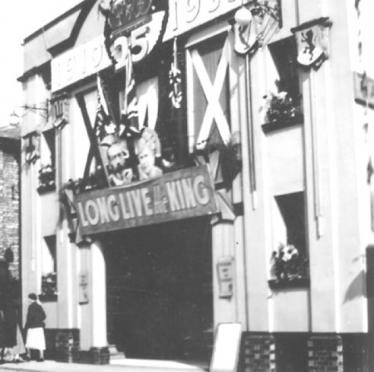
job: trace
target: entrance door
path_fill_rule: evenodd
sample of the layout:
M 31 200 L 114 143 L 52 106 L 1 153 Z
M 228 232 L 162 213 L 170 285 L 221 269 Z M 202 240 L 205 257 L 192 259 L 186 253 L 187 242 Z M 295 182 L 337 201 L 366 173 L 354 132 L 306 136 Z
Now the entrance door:
M 108 341 L 116 346 L 130 358 L 184 360 L 208 362 L 211 354 L 213 319 L 211 230 L 208 218 L 195 218 L 193 219 L 161 224 L 142 228 L 136 228 L 112 234 L 110 238 L 104 239 L 107 268 Z

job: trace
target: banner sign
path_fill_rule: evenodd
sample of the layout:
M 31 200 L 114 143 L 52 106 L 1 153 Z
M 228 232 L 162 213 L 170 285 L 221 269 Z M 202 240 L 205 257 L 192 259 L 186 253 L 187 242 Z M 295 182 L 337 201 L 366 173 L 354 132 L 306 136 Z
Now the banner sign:
M 94 74 L 99 71 L 111 66 L 111 61 L 108 56 L 105 48 L 103 35 L 101 35 L 73 49 L 69 50 L 58 56 L 52 59 L 51 63 L 52 79 L 52 84 L 51 88 L 52 92 L 57 91 L 85 78 Z
M 206 165 L 188 168 L 163 175 L 163 176 L 124 186 L 86 192 L 76 196 L 75 203 L 82 234 L 87 235 L 95 233 L 118 230 L 180 219 L 213 214 L 218 212 L 214 186 L 210 173 Z
M 242 5 L 247 3 L 250 1 L 236 0 L 169 0 L 169 19 L 164 37 L 164 41 L 180 35 L 190 31 L 231 11 L 233 11 Z M 276 0 L 269 0 L 268 2 L 272 3 Z

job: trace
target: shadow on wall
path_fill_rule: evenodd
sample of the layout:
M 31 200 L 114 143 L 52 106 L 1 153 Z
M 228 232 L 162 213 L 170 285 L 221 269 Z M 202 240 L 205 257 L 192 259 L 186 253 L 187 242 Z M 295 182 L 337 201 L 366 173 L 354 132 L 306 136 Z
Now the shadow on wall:
M 354 279 L 353 279 L 346 292 L 344 300 L 344 304 L 355 299 L 363 296 L 366 297 L 367 295 L 366 291 L 367 292 L 365 283 L 367 278 L 366 279 L 366 274 L 364 270 L 361 270 Z

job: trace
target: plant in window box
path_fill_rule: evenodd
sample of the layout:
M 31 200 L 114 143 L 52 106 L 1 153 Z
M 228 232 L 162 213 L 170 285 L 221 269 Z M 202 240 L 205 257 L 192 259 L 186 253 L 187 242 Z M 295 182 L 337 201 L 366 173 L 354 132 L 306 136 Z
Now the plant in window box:
M 301 279 L 308 279 L 308 261 L 305 255 L 299 253 L 298 249 L 293 245 L 290 244 L 288 245 L 281 244 L 277 251 L 273 251 L 272 258 L 272 275 L 278 283 L 285 283 L 290 282 Z
M 57 275 L 55 272 L 51 272 L 44 275 L 42 275 L 41 293 L 40 298 L 46 300 L 56 298 L 57 294 L 58 294 L 57 289 Z
M 271 92 L 267 95 L 264 96 L 265 102 L 264 109 L 265 107 L 265 120 L 267 124 L 272 123 L 287 123 L 301 116 L 299 102 L 295 102 L 289 94 L 284 91 L 275 94 Z
M 41 191 L 46 191 L 54 189 L 55 185 L 55 169 L 49 164 L 42 166 L 39 171 L 39 185 L 38 190 Z

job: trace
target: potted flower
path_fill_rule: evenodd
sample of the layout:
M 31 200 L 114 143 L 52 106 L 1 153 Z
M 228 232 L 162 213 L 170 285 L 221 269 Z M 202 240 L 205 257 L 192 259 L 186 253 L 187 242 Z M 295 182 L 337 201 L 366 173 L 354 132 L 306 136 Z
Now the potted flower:
M 286 91 L 282 91 L 278 93 L 269 92 L 269 94 L 264 96 L 265 102 L 264 109 L 265 107 L 265 120 L 267 124 L 272 123 L 287 123 L 292 122 L 301 115 L 299 103 L 294 101 L 294 100 Z
M 57 299 L 58 292 L 57 291 L 57 275 L 54 271 L 49 273 L 44 274 L 46 275 L 42 275 L 42 279 L 41 290 L 40 299 L 46 301 L 53 301 Z
M 54 189 L 55 187 L 55 169 L 49 164 L 41 166 L 41 167 L 39 171 L 39 184 L 38 191 L 41 192 L 49 191 Z
M 270 282 L 270 284 L 293 284 L 303 284 L 301 285 L 309 284 L 308 276 L 308 261 L 305 255 L 301 254 L 295 246 L 291 244 L 286 244 L 288 245 L 281 244 L 277 250 L 273 251 L 271 260 L 272 262 L 272 276 L 273 278 Z

